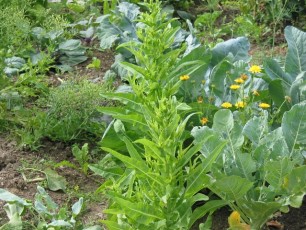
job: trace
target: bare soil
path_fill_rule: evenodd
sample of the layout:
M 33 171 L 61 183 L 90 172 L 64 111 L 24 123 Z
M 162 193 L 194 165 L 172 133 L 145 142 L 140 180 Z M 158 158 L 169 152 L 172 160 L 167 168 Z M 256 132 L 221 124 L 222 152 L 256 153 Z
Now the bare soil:
M 36 179 L 44 176 L 24 169 L 28 167 L 38 168 L 51 166 L 64 160 L 67 160 L 76 164 L 71 153 L 71 147 L 68 146 L 62 143 L 45 142 L 43 147 L 37 152 L 25 151 L 17 149 L 15 141 L 7 140 L 4 136 L 0 136 L 0 188 L 6 189 L 10 192 L 19 196 L 33 201 L 37 189 L 37 185 L 42 185 L 43 181 L 33 182 L 26 182 L 22 174 L 26 175 L 26 179 Z M 86 176 L 77 170 L 66 167 L 58 167 L 56 172 L 67 179 L 68 183 L 67 193 L 61 192 L 62 191 L 57 192 L 47 191 L 52 198 L 59 206 L 68 205 L 69 207 L 82 195 L 88 196 L 86 205 L 81 218 L 84 225 L 93 224 L 97 224 L 100 219 L 106 218 L 102 212 L 108 204 L 104 198 L 99 198 L 94 200 L 88 199 L 92 194 L 103 182 L 102 178 L 91 176 Z M 3 207 L 4 203 L 0 201 L 0 226 L 4 224 L 7 220 Z

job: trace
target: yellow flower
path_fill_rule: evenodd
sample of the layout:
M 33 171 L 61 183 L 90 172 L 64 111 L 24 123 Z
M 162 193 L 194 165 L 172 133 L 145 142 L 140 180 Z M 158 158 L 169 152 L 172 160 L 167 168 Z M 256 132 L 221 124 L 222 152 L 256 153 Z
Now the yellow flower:
M 187 75 L 182 75 L 181 77 L 180 75 L 180 80 L 183 81 L 185 81 L 189 79 L 191 77 Z
M 235 84 L 234 84 L 230 86 L 231 91 L 232 90 L 236 90 L 240 88 L 240 86 Z
M 230 215 L 228 219 L 228 221 L 230 226 L 235 226 L 239 224 L 240 224 L 240 216 L 239 212 L 235 211 L 233 211 Z
M 270 108 L 270 105 L 266 103 L 260 103 L 259 106 L 260 108 L 265 109 Z
M 253 65 L 249 68 L 249 72 L 254 73 L 260 73 L 261 71 L 261 67 L 257 65 Z
M 233 211 L 228 218 L 228 222 L 230 227 L 230 229 L 249 230 L 252 228 L 250 226 L 246 224 L 241 222 L 241 220 L 240 213 L 236 211 Z
M 200 95 L 197 99 L 198 104 L 199 103 L 203 103 L 203 97 L 201 96 Z
M 242 101 L 240 101 L 235 104 L 236 108 L 244 108 L 246 105 L 246 103 Z
M 242 80 L 246 81 L 248 78 L 249 77 L 245 74 L 241 74 L 240 77 Z
M 202 117 L 200 121 L 202 125 L 204 125 L 208 122 L 208 118 L 204 117 Z
M 226 108 L 231 108 L 232 106 L 232 104 L 228 102 L 225 102 L 221 104 L 221 107 Z
M 260 95 L 258 91 L 257 90 L 253 90 L 252 93 L 254 96 L 259 96 Z
M 242 78 L 238 78 L 234 80 L 236 83 L 240 84 L 244 83 L 245 79 L 244 81 Z

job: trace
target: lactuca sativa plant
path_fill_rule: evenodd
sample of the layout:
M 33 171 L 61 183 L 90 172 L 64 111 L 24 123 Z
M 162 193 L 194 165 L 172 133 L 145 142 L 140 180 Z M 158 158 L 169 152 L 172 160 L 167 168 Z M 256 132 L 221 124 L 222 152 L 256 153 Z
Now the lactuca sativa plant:
M 125 165 L 123 169 L 116 166 L 110 168 L 100 164 L 89 166 L 93 171 L 111 177 L 99 190 L 104 190 L 110 199 L 110 207 L 104 212 L 109 215 L 108 220 L 102 221 L 110 229 L 190 229 L 197 219 L 212 212 L 219 207 L 225 205 L 226 201 L 218 200 L 208 201 L 209 197 L 198 192 L 205 187 L 209 179 L 207 175 L 213 163 L 220 153 L 226 142 L 222 141 L 215 142 L 209 135 L 195 145 L 185 143 L 186 139 L 191 136 L 185 130 L 186 123 L 193 114 L 185 115 L 190 111 L 190 107 L 176 99 L 175 94 L 181 85 L 189 78 L 188 74 L 198 69 L 205 63 L 201 61 L 188 61 L 188 55 L 181 60 L 181 56 L 185 50 L 184 46 L 172 50 L 174 38 L 179 28 L 175 26 L 175 19 L 169 20 L 161 10 L 159 1 L 144 4 L 150 10 L 140 15 L 138 21 L 142 23 L 143 27 L 137 30 L 139 40 L 123 44 L 120 48 L 128 49 L 138 59 L 138 65 L 127 63 L 121 63 L 129 72 L 126 78 L 131 88 L 130 92 L 107 94 L 103 94 L 105 97 L 123 102 L 124 106 L 105 108 L 101 108 L 100 111 L 110 114 L 117 120 L 114 124 L 114 128 L 118 135 L 125 144 L 128 153 L 124 154 L 106 147 L 102 148 Z M 205 157 L 198 153 L 203 144 L 211 141 L 216 144 L 216 148 L 211 151 L 209 156 Z M 204 205 L 195 209 L 191 208 L 198 201 L 207 201 Z M 131 132 L 131 127 L 137 128 L 137 132 Z
M 288 212 L 289 206 L 297 208 L 301 206 L 303 198 L 306 193 L 306 166 L 303 164 L 306 144 L 306 122 L 305 118 L 306 110 L 306 104 L 303 102 L 292 107 L 291 111 L 285 112 L 280 127 L 273 130 L 269 122 L 268 112 L 264 110 L 260 116 L 255 116 L 246 123 L 242 123 L 231 111 L 226 109 L 218 111 L 214 117 L 212 128 L 206 126 L 202 127 L 195 127 L 192 132 L 196 143 L 202 140 L 202 138 L 210 135 L 214 135 L 214 142 L 208 142 L 204 144 L 201 150 L 201 154 L 208 155 L 210 151 L 216 147 L 215 142 L 228 140 L 227 144 L 213 166 L 212 174 L 210 176 L 211 183 L 208 188 L 228 203 L 230 207 L 241 215 L 244 222 L 251 226 L 251 229 L 260 229 L 269 218 L 277 211 Z

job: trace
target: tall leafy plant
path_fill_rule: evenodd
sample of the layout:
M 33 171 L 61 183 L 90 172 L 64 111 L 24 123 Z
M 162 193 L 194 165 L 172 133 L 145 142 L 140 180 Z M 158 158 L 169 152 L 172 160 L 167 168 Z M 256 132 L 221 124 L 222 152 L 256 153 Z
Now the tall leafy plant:
M 126 76 L 131 88 L 130 92 L 107 94 L 103 94 L 104 97 L 121 101 L 124 105 L 120 107 L 101 108 L 100 111 L 110 114 L 117 120 L 114 124 L 114 129 L 125 144 L 128 153 L 124 154 L 106 147 L 102 148 L 125 165 L 123 170 L 115 166 L 106 170 L 104 165 L 95 165 L 89 166 L 92 170 L 103 175 L 107 175 L 111 178 L 102 186 L 111 200 L 109 209 L 104 211 L 109 214 L 109 219 L 102 222 L 110 229 L 189 229 L 197 219 L 206 214 L 211 214 L 216 208 L 225 205 L 228 201 L 214 200 L 208 201 L 209 197 L 198 192 L 206 187 L 209 178 L 207 174 L 211 169 L 213 163 L 220 153 L 225 145 L 226 141 L 217 141 L 210 134 L 196 144 L 184 144 L 189 135 L 185 131 L 185 127 L 188 120 L 193 114 L 189 114 L 185 119 L 185 114 L 189 112 L 190 107 L 176 99 L 175 94 L 181 85 L 188 81 L 190 73 L 198 69 L 206 63 L 202 61 L 189 61 L 188 55 L 179 61 L 181 55 L 184 51 L 184 46 L 177 49 L 172 49 L 175 36 L 179 29 L 175 24 L 175 19 L 169 20 L 166 14 L 162 13 L 159 1 L 144 4 L 148 7 L 149 12 L 142 13 L 138 19 L 143 25 L 137 32 L 139 40 L 123 44 L 119 48 L 123 47 L 131 52 L 137 59 L 138 65 L 125 62 L 121 65 L 130 73 Z M 205 156 L 198 153 L 204 143 L 214 143 L 216 147 Z M 133 126 L 138 128 L 137 139 L 126 129 Z M 198 201 L 207 201 L 205 205 L 192 210 L 193 205 Z

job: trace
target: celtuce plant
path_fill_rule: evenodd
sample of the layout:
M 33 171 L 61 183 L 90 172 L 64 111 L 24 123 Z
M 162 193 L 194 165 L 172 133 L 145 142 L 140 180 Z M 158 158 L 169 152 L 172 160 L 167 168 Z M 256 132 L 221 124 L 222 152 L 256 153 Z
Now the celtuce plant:
M 117 120 L 114 124 L 115 131 L 126 145 L 128 156 L 106 147 L 102 148 L 122 162 L 126 168 L 122 170 L 116 166 L 112 168 L 97 169 L 97 165 L 89 166 L 93 170 L 100 173 L 104 170 L 104 175 L 111 175 L 109 180 L 101 187 L 106 189 L 106 193 L 110 199 L 110 206 L 105 212 L 109 214 L 109 219 L 102 222 L 110 229 L 176 229 L 190 229 L 196 220 L 204 215 L 209 214 L 219 207 L 225 205 L 227 201 L 217 200 L 208 201 L 209 197 L 198 192 L 204 188 L 209 180 L 207 174 L 210 170 L 213 163 L 225 145 L 225 141 L 216 142 L 209 136 L 205 137 L 198 143 L 185 146 L 185 141 L 189 136 L 185 129 L 187 121 L 194 114 L 185 115 L 190 112 L 190 107 L 178 101 L 174 95 L 178 90 L 180 86 L 188 81 L 188 74 L 200 68 L 204 63 L 199 61 L 189 62 L 190 57 L 186 56 L 180 61 L 180 56 L 185 50 L 184 46 L 177 49 L 171 49 L 175 35 L 180 28 L 174 26 L 175 19 L 169 20 L 166 14 L 162 13 L 159 1 L 144 3 L 150 12 L 140 14 L 139 22 L 143 23 L 143 28 L 136 31 L 140 42 L 131 42 L 123 44 L 119 47 L 127 49 L 138 59 L 138 65 L 127 63 L 121 63 L 130 72 L 126 78 L 130 85 L 132 92 L 126 93 L 102 94 L 107 98 L 118 100 L 124 103 L 124 107 L 101 108 L 100 111 L 111 114 Z M 212 150 L 208 156 L 199 155 L 199 151 L 203 144 L 211 141 L 216 144 L 216 148 Z M 137 126 L 137 139 L 124 127 Z M 192 207 L 197 201 L 207 201 L 204 205 L 193 210 Z

